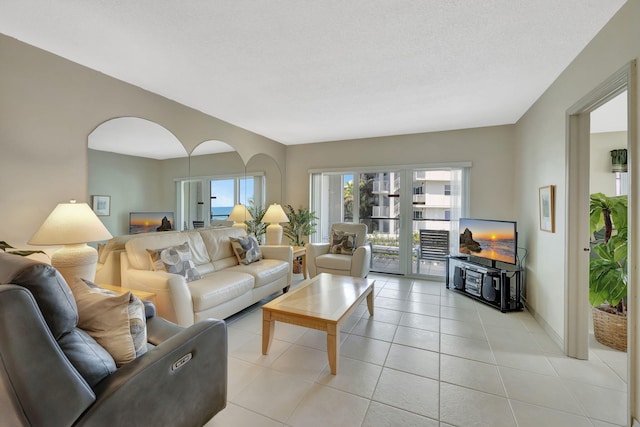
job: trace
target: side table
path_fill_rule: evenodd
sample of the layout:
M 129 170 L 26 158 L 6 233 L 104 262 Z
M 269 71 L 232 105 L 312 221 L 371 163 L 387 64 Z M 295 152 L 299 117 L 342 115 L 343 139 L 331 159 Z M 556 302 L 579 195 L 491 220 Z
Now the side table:
M 306 248 L 303 246 L 293 246 L 293 258 L 295 259 L 299 257 L 301 258 L 302 262 L 302 270 L 303 278 L 307 280 L 306 258 Z

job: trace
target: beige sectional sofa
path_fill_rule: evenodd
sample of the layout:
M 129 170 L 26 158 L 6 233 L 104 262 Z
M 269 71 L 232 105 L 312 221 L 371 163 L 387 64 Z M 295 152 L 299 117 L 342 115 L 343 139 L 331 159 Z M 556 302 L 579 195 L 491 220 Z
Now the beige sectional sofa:
M 224 319 L 272 294 L 283 290 L 291 285 L 293 252 L 290 246 L 259 246 L 264 259 L 246 265 L 240 264 L 232 248 L 231 237 L 239 238 L 246 236 L 245 230 L 235 227 L 228 227 L 176 232 L 148 233 L 128 240 L 125 245 L 126 255 L 122 260 L 122 280 L 128 288 L 155 293 L 157 309 L 160 316 L 184 326 L 188 326 L 203 319 L 210 318 Z M 189 242 L 191 258 L 202 278 L 189 282 L 183 276 L 162 271 L 154 271 L 148 250 L 156 250 L 183 244 Z

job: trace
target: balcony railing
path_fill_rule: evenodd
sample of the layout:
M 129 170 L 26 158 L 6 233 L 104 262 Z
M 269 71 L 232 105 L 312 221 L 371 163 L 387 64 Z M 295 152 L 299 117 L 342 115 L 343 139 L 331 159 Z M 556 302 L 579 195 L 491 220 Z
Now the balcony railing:
M 425 207 L 432 207 L 449 208 L 451 205 L 451 195 L 429 194 L 417 194 L 413 196 L 413 205 L 425 205 Z
M 383 193 L 381 192 L 388 193 L 390 190 L 390 184 L 389 182 L 379 181 L 375 181 L 373 184 L 373 192 L 376 193 Z
M 372 211 L 373 217 L 377 217 L 379 218 L 381 217 L 388 218 L 390 213 L 390 208 L 387 206 L 374 206 Z

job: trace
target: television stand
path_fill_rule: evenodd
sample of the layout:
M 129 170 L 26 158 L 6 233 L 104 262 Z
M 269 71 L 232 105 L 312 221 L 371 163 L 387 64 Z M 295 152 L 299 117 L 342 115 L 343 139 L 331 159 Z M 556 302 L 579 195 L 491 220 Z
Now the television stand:
M 448 256 L 446 262 L 446 288 L 460 293 L 498 309 L 502 312 L 522 310 L 523 306 L 521 299 L 521 269 L 516 267 L 512 269 L 504 269 L 496 267 L 496 262 L 492 260 L 491 265 L 470 261 L 468 257 L 460 256 Z

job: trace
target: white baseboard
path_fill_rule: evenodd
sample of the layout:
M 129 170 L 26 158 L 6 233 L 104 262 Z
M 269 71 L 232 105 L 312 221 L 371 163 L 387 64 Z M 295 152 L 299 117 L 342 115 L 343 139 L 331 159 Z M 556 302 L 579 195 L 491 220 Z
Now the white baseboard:
M 557 345 L 560 350 L 564 353 L 564 342 L 560 336 L 553 329 L 533 308 L 524 301 L 525 306 L 526 308 L 534 318 L 537 322 L 545 331 L 549 336 L 553 342 Z M 635 427 L 640 427 L 640 426 L 632 426 Z
M 632 427 L 640 427 L 640 423 L 637 419 L 633 418 L 633 423 Z

